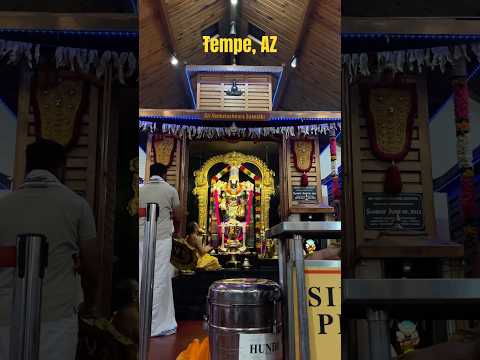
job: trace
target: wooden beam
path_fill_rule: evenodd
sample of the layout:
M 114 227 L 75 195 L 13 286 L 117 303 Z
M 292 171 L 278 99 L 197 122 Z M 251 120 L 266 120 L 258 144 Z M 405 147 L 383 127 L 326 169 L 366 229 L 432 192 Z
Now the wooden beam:
M 454 18 L 436 17 L 422 18 L 410 17 L 386 18 L 376 17 L 372 18 L 368 17 L 342 17 L 342 33 L 384 33 L 407 34 L 478 34 L 478 30 L 480 26 L 480 18 Z
M 341 111 L 272 111 L 270 112 L 264 112 L 271 118 L 277 118 L 306 119 L 341 119 Z M 147 109 L 141 108 L 139 111 L 140 118 L 145 117 L 159 118 L 164 117 L 166 122 L 168 118 L 172 118 L 186 116 L 202 115 L 204 113 L 212 113 L 212 111 L 199 111 L 187 109 Z M 202 121 L 203 126 L 204 124 L 209 122 Z M 238 111 L 233 113 L 239 113 Z
M 292 56 L 296 55 L 300 55 L 303 46 L 302 41 L 308 31 L 308 24 L 311 17 L 311 14 L 314 8 L 314 6 L 315 0 L 309 0 L 305 8 L 302 19 L 302 24 L 294 45 L 295 50 Z
M 154 3 L 153 8 L 155 12 L 156 16 L 160 21 L 158 22 L 159 26 L 159 30 L 163 35 L 165 39 L 168 49 L 171 55 L 175 55 L 179 61 L 179 63 L 176 69 L 171 69 L 176 72 L 177 81 L 183 85 L 184 93 L 184 99 L 186 104 L 190 104 L 194 107 L 194 104 L 190 98 L 188 86 L 184 75 L 187 64 L 183 61 L 184 59 L 179 58 L 177 43 L 175 38 L 173 34 L 173 30 L 170 22 L 168 14 L 167 5 L 164 0 L 153 0 Z
M 167 7 L 165 0 L 153 0 L 154 5 L 153 7 L 157 16 L 159 19 L 159 31 L 161 31 L 164 36 L 166 40 L 167 46 L 171 54 L 176 54 L 178 57 L 177 50 L 177 46 L 175 38 L 173 35 L 173 32 L 171 24 L 169 20 L 168 12 Z
M 289 57 L 289 62 L 294 55 L 300 57 L 303 48 L 303 40 L 308 30 L 308 24 L 311 17 L 311 13 L 314 8 L 314 4 L 315 0 L 309 0 L 305 7 L 302 19 L 302 24 L 299 31 L 296 39 L 294 43 L 294 51 Z M 285 65 L 284 63 L 283 76 L 282 82 L 280 85 L 279 92 L 277 96 L 273 105 L 273 109 L 277 109 L 282 103 L 284 97 L 287 90 L 289 70 L 290 70 L 290 62 Z M 297 63 L 299 60 L 297 58 Z
M 112 13 L 53 13 L 31 12 L 0 12 L 0 23 L 3 29 L 27 30 L 31 29 L 52 30 L 93 31 L 125 31 L 138 32 L 138 18 L 135 14 Z

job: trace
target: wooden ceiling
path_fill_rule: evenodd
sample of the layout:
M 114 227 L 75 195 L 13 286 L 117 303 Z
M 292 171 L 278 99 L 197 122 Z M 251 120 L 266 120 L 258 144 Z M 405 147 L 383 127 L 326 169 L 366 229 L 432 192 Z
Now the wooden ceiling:
M 299 53 L 299 62 L 296 69 L 292 69 L 287 66 L 285 87 L 282 93 L 279 109 L 286 110 L 340 110 L 340 0 L 239 0 L 239 8 L 237 34 L 243 37 L 247 35 L 249 22 L 270 35 L 278 35 L 278 54 L 243 54 L 238 57 L 238 65 L 277 65 L 288 64 L 295 53 Z M 229 0 L 146 0 L 141 2 L 140 15 L 140 108 L 187 108 L 191 107 L 183 79 L 183 64 L 203 65 L 210 64 L 228 64 L 229 58 L 223 54 L 203 54 L 201 31 L 219 22 L 220 33 L 224 35 L 229 21 Z M 176 68 L 170 64 L 170 57 L 173 50 L 181 63 Z

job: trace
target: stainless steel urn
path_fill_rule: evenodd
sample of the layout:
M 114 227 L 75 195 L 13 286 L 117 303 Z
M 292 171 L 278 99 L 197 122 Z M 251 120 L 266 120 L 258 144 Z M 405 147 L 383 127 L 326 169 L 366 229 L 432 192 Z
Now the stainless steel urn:
M 279 285 L 273 281 L 262 279 L 240 278 L 238 279 L 227 279 L 216 281 L 210 286 L 208 296 L 208 312 L 209 340 L 211 356 L 211 360 L 283 360 L 282 333 L 282 320 L 281 289 Z

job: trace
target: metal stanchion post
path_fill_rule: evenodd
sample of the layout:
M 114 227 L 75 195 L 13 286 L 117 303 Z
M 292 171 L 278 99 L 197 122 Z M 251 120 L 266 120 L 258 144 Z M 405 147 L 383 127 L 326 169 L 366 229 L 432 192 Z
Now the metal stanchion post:
M 300 322 L 301 360 L 310 360 L 309 336 L 308 325 L 307 300 L 305 294 L 305 284 L 304 263 L 303 240 L 302 235 L 294 235 L 294 247 L 295 259 L 296 279 L 297 301 L 298 310 Z
M 378 360 L 391 359 L 391 353 L 390 334 L 388 326 L 388 314 L 383 310 L 368 308 L 367 311 L 367 316 L 369 337 L 370 359 L 373 360 Z
M 147 203 L 147 209 L 142 264 L 142 273 L 140 293 L 140 342 L 139 344 L 140 360 L 147 360 L 149 347 L 149 340 L 151 333 L 151 321 L 154 280 L 155 257 L 158 209 L 158 204 L 154 203 Z
M 287 308 L 288 330 L 286 331 L 288 338 L 288 360 L 295 360 L 295 325 L 296 319 L 294 315 L 294 299 L 293 276 L 294 263 L 293 250 L 293 239 L 286 239 L 288 259 L 287 262 L 287 272 L 286 276 L 287 280 L 287 285 L 286 289 L 287 295 Z
M 15 275 L 15 282 L 13 306 L 13 317 L 11 325 L 10 348 L 10 360 L 37 360 L 39 357 L 42 285 L 48 256 L 48 246 L 45 236 L 37 234 L 22 234 L 17 237 L 17 255 Z
M 279 273 L 279 279 L 282 290 L 284 300 L 282 306 L 283 314 L 288 314 L 288 309 L 287 302 L 288 304 L 287 288 L 288 290 L 287 283 L 287 247 L 285 238 L 278 241 L 279 243 L 278 255 Z M 284 350 L 284 354 L 287 354 L 289 346 L 288 343 L 288 331 L 285 330 L 289 328 L 288 319 L 287 317 L 283 320 L 284 322 L 283 333 L 283 337 L 282 341 Z M 284 357 L 288 360 L 287 356 Z

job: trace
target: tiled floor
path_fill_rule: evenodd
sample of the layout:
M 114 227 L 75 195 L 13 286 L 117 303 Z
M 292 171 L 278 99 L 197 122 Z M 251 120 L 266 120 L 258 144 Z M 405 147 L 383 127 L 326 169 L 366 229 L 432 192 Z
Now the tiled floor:
M 195 338 L 198 338 L 201 342 L 207 335 L 208 337 L 207 331 L 203 330 L 202 325 L 202 321 L 180 321 L 178 324 L 177 333 L 169 336 L 159 337 L 152 338 L 150 342 L 150 351 L 149 360 L 175 360 L 181 351 L 185 350 L 189 343 Z

